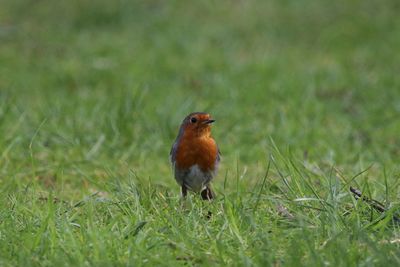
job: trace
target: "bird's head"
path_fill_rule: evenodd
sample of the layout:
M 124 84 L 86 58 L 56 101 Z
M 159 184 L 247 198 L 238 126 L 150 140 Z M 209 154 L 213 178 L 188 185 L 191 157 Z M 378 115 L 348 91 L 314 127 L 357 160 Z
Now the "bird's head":
M 212 118 L 210 114 L 203 112 L 195 112 L 190 114 L 183 120 L 182 125 L 184 131 L 189 134 L 192 135 L 203 137 L 204 136 L 209 136 L 211 132 L 211 124 L 216 121 Z

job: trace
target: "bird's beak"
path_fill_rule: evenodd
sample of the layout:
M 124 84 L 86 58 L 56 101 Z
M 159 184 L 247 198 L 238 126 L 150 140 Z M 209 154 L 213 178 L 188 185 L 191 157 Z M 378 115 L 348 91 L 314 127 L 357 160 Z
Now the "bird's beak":
M 210 124 L 216 121 L 213 119 L 209 119 L 207 120 L 206 120 L 202 123 L 206 124 Z

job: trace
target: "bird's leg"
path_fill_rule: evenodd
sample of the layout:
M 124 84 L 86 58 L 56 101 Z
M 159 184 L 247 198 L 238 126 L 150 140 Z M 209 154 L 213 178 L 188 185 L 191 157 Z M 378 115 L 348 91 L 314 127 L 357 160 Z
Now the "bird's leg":
M 212 190 L 209 184 L 208 186 L 207 184 L 206 188 L 201 191 L 201 196 L 203 200 L 212 200 L 215 196 L 215 195 Z
M 208 186 L 207 184 L 206 188 L 201 191 L 201 193 L 200 193 L 203 200 L 207 200 L 211 201 L 214 197 L 215 199 L 215 195 L 212 190 L 209 184 Z M 212 212 L 210 211 L 208 211 L 206 217 L 207 219 L 211 219 L 212 215 Z
M 181 189 L 182 197 L 185 198 L 186 198 L 187 194 L 187 188 L 183 182 Z
M 185 184 L 183 183 L 181 187 L 181 192 L 182 196 L 180 200 L 181 204 L 181 208 L 184 210 L 188 209 L 187 208 L 187 204 L 188 204 L 186 200 L 187 192 L 187 188 Z

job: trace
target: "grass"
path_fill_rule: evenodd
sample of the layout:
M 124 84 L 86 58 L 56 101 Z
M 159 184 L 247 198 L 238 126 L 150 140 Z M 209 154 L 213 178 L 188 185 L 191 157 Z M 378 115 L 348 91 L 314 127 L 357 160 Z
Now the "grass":
M 391 219 L 399 209 L 400 113 L 400 57 L 398 50 L 400 43 L 400 7 L 396 1 L 228 1 L 64 1 L 1 1 L 0 19 L 0 266 L 132 266 L 136 265 L 339 266 L 399 266 L 400 227 Z M 193 194 L 182 204 L 168 161 L 168 153 L 183 116 L 193 111 L 209 111 L 216 119 L 213 132 L 223 154 L 221 169 L 213 184 L 218 196 L 212 203 L 203 202 Z M 348 186 L 353 186 L 386 205 L 386 213 L 375 212 L 367 202 L 354 200 Z

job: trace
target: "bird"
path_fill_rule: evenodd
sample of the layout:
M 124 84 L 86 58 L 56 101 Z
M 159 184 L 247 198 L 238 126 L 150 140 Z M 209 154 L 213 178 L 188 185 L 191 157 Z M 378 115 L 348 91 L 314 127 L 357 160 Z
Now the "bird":
M 216 175 L 221 158 L 221 154 L 218 146 L 211 134 L 211 126 L 215 121 L 210 114 L 203 112 L 193 112 L 186 116 L 182 122 L 177 136 L 170 151 L 170 159 L 174 173 L 175 180 L 181 187 L 182 198 L 186 197 L 188 190 L 200 194 L 203 200 L 210 200 L 216 197 L 211 187 L 210 183 Z

